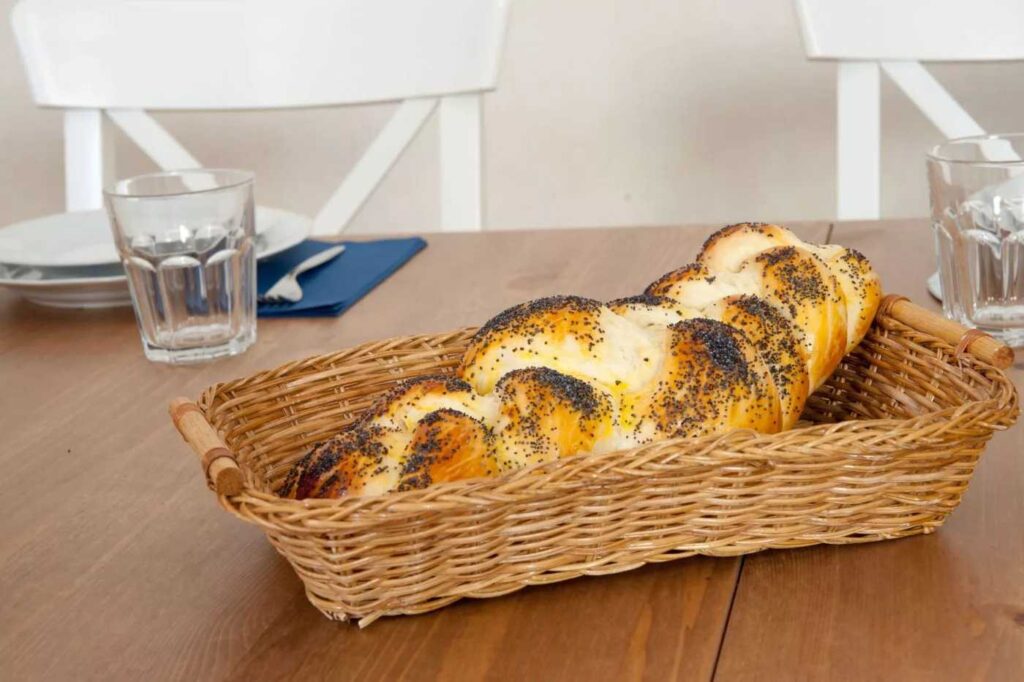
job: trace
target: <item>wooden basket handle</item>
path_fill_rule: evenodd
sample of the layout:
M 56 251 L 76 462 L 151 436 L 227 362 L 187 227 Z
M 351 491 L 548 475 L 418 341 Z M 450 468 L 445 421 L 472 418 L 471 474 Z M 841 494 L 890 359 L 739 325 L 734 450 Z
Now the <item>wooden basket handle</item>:
M 885 314 L 921 332 L 940 338 L 956 348 L 956 355 L 966 352 L 1000 369 L 1006 369 L 1014 363 L 1014 353 L 1011 348 L 977 329 L 969 329 L 940 315 L 913 303 L 905 297 L 891 293 L 885 297 L 878 309 L 878 314 Z
M 230 496 L 241 494 L 243 486 L 242 474 L 233 455 L 223 442 L 195 403 L 186 398 L 176 398 L 169 404 L 169 412 L 175 426 L 183 438 L 200 458 L 209 487 L 219 495 Z

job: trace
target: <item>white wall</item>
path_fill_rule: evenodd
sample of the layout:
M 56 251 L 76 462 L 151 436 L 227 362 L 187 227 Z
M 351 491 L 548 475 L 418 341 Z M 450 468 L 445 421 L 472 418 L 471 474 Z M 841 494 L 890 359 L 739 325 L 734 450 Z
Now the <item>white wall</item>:
M 834 65 L 805 61 L 790 0 L 515 0 L 499 90 L 485 100 L 485 219 L 490 227 L 591 226 L 829 218 L 834 212 Z M 383 105 L 343 109 L 317 109 L 281 112 L 162 114 L 157 115 L 206 165 L 247 167 L 257 171 L 259 202 L 314 214 L 392 109 Z M 0 224 L 62 209 L 60 114 L 33 108 L 8 26 L 0 31 Z M 352 229 L 364 232 L 430 229 L 438 223 L 435 123 L 430 123 L 357 218 Z M 927 207 L 922 154 L 941 137 L 888 82 L 883 92 L 883 212 L 889 216 L 924 215 Z M 994 65 L 941 65 L 929 67 L 987 130 L 1023 130 L 1022 63 Z M 123 139 L 118 142 L 118 171 L 123 176 L 151 169 L 143 157 Z M 8 14 L 14 0 L 0 0 L 0 9 Z

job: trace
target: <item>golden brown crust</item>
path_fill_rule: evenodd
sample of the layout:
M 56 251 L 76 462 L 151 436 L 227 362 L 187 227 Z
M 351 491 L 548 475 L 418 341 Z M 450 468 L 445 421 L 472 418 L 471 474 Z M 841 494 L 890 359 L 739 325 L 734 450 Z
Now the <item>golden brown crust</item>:
M 660 438 L 701 436 L 741 427 L 771 433 L 795 424 L 810 392 L 827 378 L 843 356 L 866 333 L 882 295 L 877 276 L 861 253 L 838 246 L 806 244 L 780 225 L 743 223 L 724 228 L 707 238 L 697 262 L 668 273 L 650 285 L 644 294 L 604 303 L 576 296 L 554 296 L 514 306 L 494 317 L 473 336 L 457 372 L 459 376 L 425 376 L 403 382 L 382 396 L 353 428 L 317 446 L 293 467 L 278 493 L 293 498 L 369 495 L 424 487 L 433 483 L 491 475 L 566 456 L 632 446 Z
M 732 428 L 748 428 L 767 433 L 778 431 L 781 423 L 780 404 L 771 376 L 754 348 L 741 331 L 721 322 L 704 318 L 696 318 L 672 325 L 667 358 L 662 367 L 652 391 L 624 398 L 620 418 L 626 439 L 640 443 L 667 437 L 689 437 L 719 433 Z
M 791 244 L 794 237 L 789 230 L 776 224 L 760 222 L 743 222 L 726 226 L 711 234 L 704 242 L 697 258 L 700 263 L 712 250 L 728 239 L 742 236 L 761 235 L 774 242 L 782 245 Z
M 688 308 L 671 298 L 646 293 L 635 296 L 613 300 L 606 305 L 615 313 L 641 326 L 650 328 L 665 327 L 685 319 L 699 316 L 698 311 Z
M 402 440 L 399 434 L 380 427 L 355 427 L 314 446 L 313 450 L 295 465 L 277 492 L 280 496 L 295 499 L 318 498 L 330 498 L 391 490 L 398 484 L 400 453 L 396 451 Z
M 486 347 L 491 340 L 502 337 L 506 333 L 523 335 L 544 333 L 556 336 L 562 336 L 571 333 L 585 338 L 590 330 L 599 326 L 598 321 L 601 305 L 599 301 L 576 296 L 559 295 L 537 299 L 508 308 L 492 318 L 477 331 L 470 343 L 470 351 L 476 346 Z
M 475 417 L 487 416 L 488 406 L 468 383 L 457 377 L 449 375 L 427 375 L 403 381 L 388 391 L 372 405 L 361 420 L 361 425 L 376 425 L 391 429 L 410 430 L 428 413 L 445 408 L 455 409 Z
M 690 263 L 664 275 L 649 285 L 645 290 L 645 295 L 678 300 L 673 294 L 676 290 L 676 285 L 681 282 L 699 281 L 714 281 L 713 275 L 700 263 Z
M 750 254 L 775 246 L 798 246 L 823 260 L 837 281 L 847 303 L 847 336 L 844 349 L 847 353 L 863 338 L 871 324 L 881 298 L 881 289 L 878 277 L 865 257 L 855 250 L 832 244 L 822 245 L 805 243 L 789 230 L 780 226 L 760 223 L 744 223 L 724 228 L 708 238 L 697 259 L 712 272 L 736 270 Z
M 601 302 L 574 296 L 555 296 L 535 300 L 509 308 L 495 316 L 479 329 L 471 340 L 459 368 L 459 375 L 463 377 L 481 393 L 487 393 L 507 371 L 516 368 L 515 359 L 521 359 L 524 364 L 547 364 L 543 361 L 559 356 L 557 349 L 570 337 L 592 355 L 594 350 L 604 339 L 604 332 L 600 322 Z
M 480 420 L 452 409 L 446 408 L 428 414 L 418 422 L 402 460 L 398 490 L 407 490 L 427 487 L 436 481 L 454 481 L 495 475 L 499 472 L 494 456 L 494 435 Z
M 863 254 L 851 248 L 839 247 L 836 252 L 827 262 L 843 291 L 847 306 L 847 341 L 845 352 L 852 350 L 866 334 L 872 323 L 882 297 L 881 284 L 877 274 Z
M 769 248 L 759 254 L 744 267 L 753 267 L 758 273 L 763 286 L 762 294 L 764 298 L 780 306 L 797 327 L 803 331 L 808 356 L 812 390 L 823 383 L 842 359 L 846 346 L 846 302 L 838 283 L 827 267 L 818 257 L 803 249 L 791 246 Z
M 798 421 L 809 393 L 808 358 L 801 331 L 784 315 L 778 307 L 759 297 L 750 295 L 738 295 L 725 298 L 705 311 L 709 316 L 743 332 L 754 347 L 772 375 L 781 405 L 781 429 L 791 428 Z
M 767 223 L 747 222 L 728 226 L 711 235 L 705 242 L 696 260 L 712 272 L 725 272 L 737 270 L 749 257 L 774 246 L 804 245 L 802 241 L 787 229 L 777 225 Z
M 532 367 L 509 372 L 497 384 L 495 391 L 500 400 L 500 415 L 498 425 L 498 458 L 503 470 L 512 470 L 531 464 L 595 450 L 597 444 L 612 437 L 615 416 L 610 396 L 586 382 L 545 367 Z
M 845 298 L 837 281 L 826 264 L 818 257 L 802 247 L 772 245 L 749 255 L 732 270 L 712 272 L 702 263 L 681 268 L 661 278 L 647 289 L 649 293 L 675 299 L 680 305 L 694 308 L 704 315 L 706 310 L 724 298 L 740 295 L 755 295 L 778 307 L 802 331 L 812 388 L 819 386 L 835 368 L 845 352 L 847 338 Z M 742 224 L 720 234 L 711 245 L 720 247 L 753 229 Z M 769 235 L 774 235 L 776 226 L 763 226 Z
M 615 314 L 606 306 L 596 301 L 576 297 L 561 296 L 536 300 L 504 311 L 479 330 L 471 340 L 457 372 L 480 394 L 488 394 L 505 374 L 513 370 L 536 366 L 550 367 L 562 373 L 609 387 L 642 383 L 649 375 L 649 365 L 640 359 L 653 353 L 656 343 L 649 333 Z
M 605 304 L 615 313 L 620 314 L 630 309 L 647 306 L 657 307 L 668 306 L 675 306 L 675 302 L 670 298 L 647 293 L 611 300 Z
M 412 407 L 421 399 L 432 394 L 464 394 L 469 397 L 473 395 L 472 387 L 466 382 L 456 376 L 446 375 L 426 375 L 402 381 L 381 395 L 366 412 L 363 417 L 364 421 L 369 422 L 379 418 L 395 414 L 404 408 Z

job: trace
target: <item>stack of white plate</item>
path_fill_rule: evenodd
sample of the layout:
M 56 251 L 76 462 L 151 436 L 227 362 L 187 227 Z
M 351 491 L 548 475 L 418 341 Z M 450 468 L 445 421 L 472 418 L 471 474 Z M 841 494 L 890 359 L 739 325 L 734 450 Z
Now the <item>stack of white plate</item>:
M 57 307 L 96 308 L 131 305 L 126 278 L 119 260 L 105 211 L 98 210 L 57 214 L 14 224 L 0 230 L 0 286 L 17 292 L 27 299 L 38 304 Z M 285 250 L 304 240 L 311 230 L 310 218 L 295 213 L 257 206 L 255 220 L 257 259 L 264 258 Z

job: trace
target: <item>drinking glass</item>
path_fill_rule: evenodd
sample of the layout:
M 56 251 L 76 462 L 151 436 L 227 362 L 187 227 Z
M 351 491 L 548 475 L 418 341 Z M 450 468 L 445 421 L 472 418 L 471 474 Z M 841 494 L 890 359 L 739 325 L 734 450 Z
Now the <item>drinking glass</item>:
M 241 353 L 254 343 L 256 336 L 256 279 L 254 233 L 253 174 L 237 170 L 198 169 L 155 173 L 118 181 L 103 192 L 114 237 L 127 276 L 145 355 L 150 360 L 175 364 L 198 362 Z
M 1012 346 L 1024 346 L 1024 137 L 1023 133 L 971 137 L 952 140 L 935 147 L 927 157 L 932 217 L 945 315 L 967 326 L 978 328 Z

